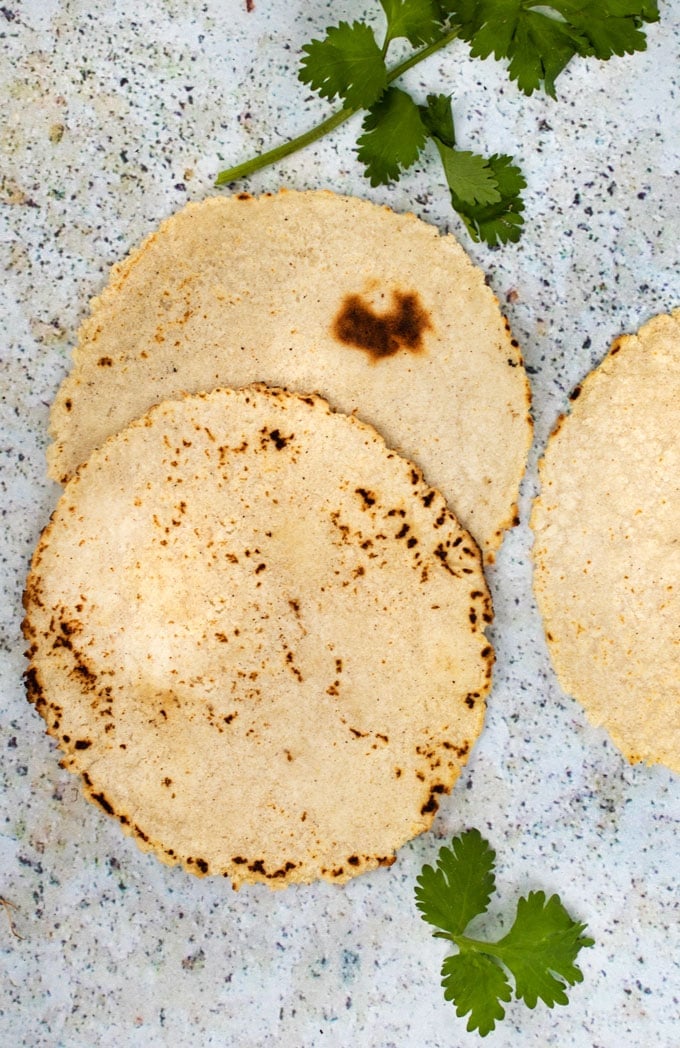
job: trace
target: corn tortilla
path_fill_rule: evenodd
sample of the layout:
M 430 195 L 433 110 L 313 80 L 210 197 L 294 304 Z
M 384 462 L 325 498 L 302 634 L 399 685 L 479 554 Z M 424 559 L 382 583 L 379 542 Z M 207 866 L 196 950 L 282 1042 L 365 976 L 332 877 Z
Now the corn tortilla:
M 431 484 L 439 489 L 490 560 L 506 529 L 515 522 L 517 493 L 531 439 L 529 389 L 520 351 L 482 274 L 454 238 L 409 215 L 398 215 L 384 207 L 324 191 L 290 192 L 256 198 L 243 194 L 192 203 L 167 220 L 112 272 L 107 288 L 91 304 L 91 314 L 81 327 L 71 371 L 60 388 L 51 415 L 52 444 L 47 455 L 51 477 L 64 483 L 97 446 L 157 402 L 185 393 L 260 382 L 324 396 L 336 410 L 358 415 L 382 433 L 390 446 L 418 464 Z
M 651 319 L 637 334 L 619 338 L 603 361 L 572 394 L 572 406 L 550 438 L 540 469 L 541 493 L 533 509 L 535 589 L 556 671 L 563 688 L 581 701 L 591 721 L 606 728 L 629 762 L 661 763 L 680 773 L 680 456 L 678 447 L 680 388 L 680 311 Z
M 492 614 L 478 548 L 415 466 L 389 449 L 372 427 L 331 410 L 323 399 L 260 386 L 235 391 L 223 389 L 163 403 L 104 443 L 70 480 L 36 549 L 26 587 L 24 632 L 29 644 L 28 692 L 64 754 L 63 765 L 81 775 L 87 797 L 119 821 L 142 847 L 197 874 L 223 874 L 235 884 L 262 880 L 274 887 L 324 878 L 337 882 L 393 861 L 396 848 L 431 825 L 440 794 L 450 791 L 482 727 L 494 653 L 483 631 Z

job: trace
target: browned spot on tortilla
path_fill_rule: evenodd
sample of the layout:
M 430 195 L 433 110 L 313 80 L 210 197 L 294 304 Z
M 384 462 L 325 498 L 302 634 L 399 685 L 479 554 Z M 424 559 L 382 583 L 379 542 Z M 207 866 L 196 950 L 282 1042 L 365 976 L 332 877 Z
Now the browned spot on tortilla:
M 97 793 L 91 792 L 90 795 L 91 799 L 95 802 L 109 815 L 116 815 L 113 807 L 106 797 L 103 792 Z
M 414 353 L 422 353 L 424 332 L 432 327 L 431 319 L 416 292 L 393 291 L 392 296 L 392 310 L 385 313 L 376 313 L 371 304 L 357 294 L 346 295 L 332 325 L 332 333 L 339 341 L 365 351 L 376 361 L 382 358 L 391 356 L 404 349 Z

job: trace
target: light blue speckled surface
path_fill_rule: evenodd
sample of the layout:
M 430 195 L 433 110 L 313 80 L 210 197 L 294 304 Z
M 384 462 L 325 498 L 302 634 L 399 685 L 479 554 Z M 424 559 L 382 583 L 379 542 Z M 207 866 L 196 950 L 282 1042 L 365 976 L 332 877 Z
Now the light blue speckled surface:
M 90 296 L 102 288 L 108 267 L 185 200 L 204 198 L 218 169 L 305 128 L 327 109 L 294 80 L 300 46 L 332 21 L 360 17 L 369 4 L 257 0 L 249 13 L 244 0 L 109 0 L 9 0 L 0 9 L 0 250 L 4 273 L 0 294 L 4 336 L 0 345 L 0 568 L 2 576 L 0 611 L 0 895 L 16 908 L 0 916 L 0 1044 L 12 1048 L 122 1048 L 168 1046 L 451 1048 L 477 1043 L 441 996 L 438 973 L 444 951 L 413 909 L 413 883 L 423 861 L 433 861 L 440 842 L 466 825 L 477 825 L 498 849 L 501 899 L 489 927 L 508 922 L 508 897 L 532 887 L 559 891 L 568 907 L 587 923 L 598 945 L 581 956 L 586 981 L 572 991 L 568 1009 L 509 1007 L 507 1021 L 484 1042 L 492 1048 L 676 1048 L 680 1043 L 680 779 L 662 768 L 630 767 L 555 683 L 531 594 L 526 522 L 508 537 L 493 573 L 498 663 L 485 731 L 454 794 L 443 802 L 432 831 L 402 849 L 395 865 L 338 887 L 323 884 L 274 893 L 260 886 L 234 894 L 222 880 L 197 880 L 141 854 L 113 823 L 84 801 L 23 696 L 20 596 L 29 556 L 58 492 L 44 477 L 47 413 Z M 456 232 L 487 274 L 522 345 L 535 393 L 536 439 L 522 505 L 524 523 L 535 487 L 535 460 L 573 385 L 602 357 L 613 337 L 680 303 L 680 106 L 678 102 L 679 6 L 662 2 L 662 23 L 649 29 L 649 51 L 624 60 L 574 64 L 558 82 L 561 102 L 520 96 L 493 62 L 472 62 L 459 44 L 408 74 L 414 91 L 453 90 L 462 145 L 514 153 L 527 175 L 527 231 L 520 245 L 493 252 L 468 241 L 452 214 L 431 156 L 393 187 L 370 189 L 351 154 L 357 124 L 247 182 L 248 190 L 324 187 L 364 196 Z

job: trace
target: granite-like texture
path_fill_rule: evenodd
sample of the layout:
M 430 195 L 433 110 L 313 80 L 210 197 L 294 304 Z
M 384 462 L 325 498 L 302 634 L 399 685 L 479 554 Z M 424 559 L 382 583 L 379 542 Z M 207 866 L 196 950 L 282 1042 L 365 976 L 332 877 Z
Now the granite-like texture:
M 493 1047 L 676 1048 L 680 1044 L 679 779 L 662 768 L 630 767 L 555 682 L 531 594 L 527 519 L 537 456 L 573 385 L 602 357 L 613 337 L 680 303 L 680 109 L 677 83 L 680 13 L 677 3 L 661 2 L 662 23 L 648 28 L 649 51 L 620 61 L 575 63 L 558 81 L 560 102 L 520 96 L 496 63 L 472 61 L 461 43 L 410 72 L 407 80 L 415 91 L 453 90 L 462 145 L 514 153 L 527 174 L 527 230 L 520 244 L 495 251 L 471 243 L 452 214 L 432 155 L 426 155 L 396 186 L 370 189 L 352 156 L 356 120 L 329 139 L 248 180 L 249 191 L 326 186 L 388 204 L 456 232 L 488 275 L 525 353 L 535 396 L 536 442 L 524 488 L 521 526 L 508 537 L 492 575 L 497 617 L 492 634 L 499 658 L 485 731 L 454 794 L 443 802 L 433 831 L 403 848 L 395 865 L 338 888 L 324 884 L 274 893 L 260 886 L 234 894 L 223 880 L 196 880 L 139 852 L 114 823 L 85 802 L 23 695 L 20 595 L 30 552 L 58 494 L 44 474 L 47 413 L 90 296 L 102 288 L 108 267 L 184 201 L 209 195 L 216 171 L 305 128 L 328 110 L 294 79 L 301 45 L 332 21 L 379 14 L 377 3 L 190 0 L 9 0 L 0 9 L 0 226 L 3 334 L 0 350 L 0 573 L 0 895 L 16 908 L 0 913 L 0 1045 L 36 1048 L 235 1046 L 450 1048 L 477 1042 L 441 995 L 438 970 L 445 952 L 413 909 L 413 883 L 422 863 L 434 859 L 440 840 L 476 824 L 498 849 L 500 897 L 488 921 L 492 930 L 508 922 L 510 896 L 530 888 L 555 889 L 588 926 L 598 944 L 581 955 L 585 978 L 566 1009 L 509 1005 L 507 1021 L 484 1042 Z

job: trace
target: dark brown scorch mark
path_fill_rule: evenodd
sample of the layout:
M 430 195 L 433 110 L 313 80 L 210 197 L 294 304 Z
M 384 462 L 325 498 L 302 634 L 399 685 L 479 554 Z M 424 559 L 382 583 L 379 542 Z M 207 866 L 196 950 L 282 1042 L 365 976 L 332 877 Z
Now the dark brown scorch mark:
M 417 293 L 394 291 L 392 295 L 393 304 L 390 312 L 377 314 L 371 305 L 358 294 L 346 295 L 332 326 L 333 335 L 340 341 L 365 351 L 376 361 L 382 358 L 392 356 L 404 348 L 416 354 L 423 350 L 423 333 L 432 327 L 430 318 Z

